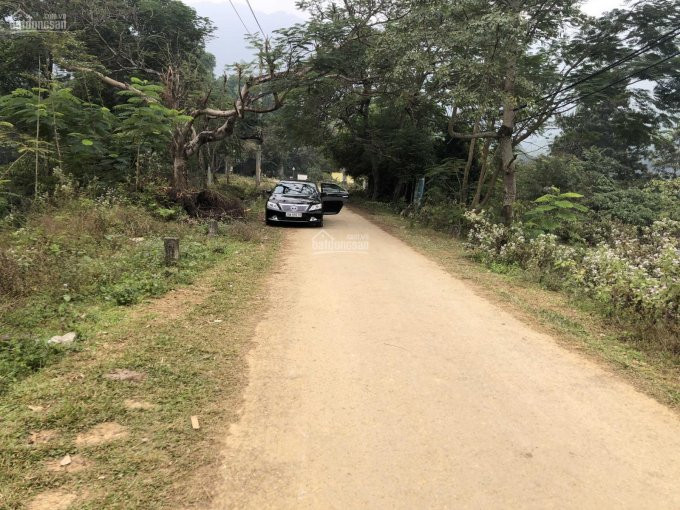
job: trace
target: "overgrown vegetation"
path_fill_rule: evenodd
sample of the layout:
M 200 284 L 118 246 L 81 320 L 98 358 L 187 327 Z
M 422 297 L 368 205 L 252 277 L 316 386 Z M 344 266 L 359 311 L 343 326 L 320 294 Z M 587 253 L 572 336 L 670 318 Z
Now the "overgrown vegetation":
M 505 268 L 520 267 L 529 276 L 543 283 L 551 289 L 562 289 L 575 294 L 591 297 L 597 302 L 602 313 L 628 325 L 637 338 L 650 342 L 653 346 L 680 356 L 680 222 L 669 219 L 656 221 L 652 226 L 642 228 L 640 233 L 629 227 L 608 228 L 597 233 L 600 240 L 592 243 L 562 244 L 555 234 L 545 233 L 534 235 L 521 222 L 508 226 L 492 223 L 486 215 L 469 212 L 466 217 L 471 223 L 467 246 L 477 259 L 498 270 L 498 264 Z
M 249 241 L 247 233 L 252 227 L 241 219 L 221 224 L 223 233 L 233 232 L 233 237 L 208 236 L 207 224 L 189 217 L 177 206 L 163 206 L 154 195 L 146 194 L 131 195 L 114 191 L 94 197 L 79 193 L 62 189 L 58 198 L 37 202 L 21 217 L 11 216 L 4 219 L 0 234 L 0 393 L 6 391 L 10 384 L 52 362 L 70 348 L 45 343 L 52 337 L 72 331 L 78 333 L 78 340 L 72 349 L 87 341 L 93 324 L 111 307 L 133 305 L 148 297 L 160 296 L 177 285 L 190 282 L 200 273 L 224 257 L 232 239 Z M 178 266 L 169 268 L 164 265 L 163 237 L 179 237 L 181 241 L 181 261 Z
M 278 244 L 279 231 L 267 231 L 260 221 L 225 226 L 226 235 L 210 242 L 200 232 L 201 226 L 193 227 L 192 239 L 214 253 L 191 269 L 180 266 L 178 279 L 186 280 L 194 270 L 214 262 L 214 267 L 193 281 L 192 287 L 182 287 L 162 298 L 131 307 L 99 302 L 87 311 L 75 348 L 58 363 L 51 364 L 32 376 L 14 383 L 0 398 L 0 414 L 4 421 L 0 437 L 0 508 L 22 509 L 35 495 L 58 493 L 61 500 L 74 496 L 77 509 L 186 508 L 203 503 L 213 487 L 213 477 L 218 473 L 219 451 L 213 446 L 225 435 L 227 424 L 235 419 L 240 389 L 244 383 L 245 357 L 258 315 L 252 311 L 261 305 L 262 285 L 271 268 Z M 122 435 L 99 444 L 83 444 L 77 437 L 88 434 L 93 426 L 113 422 Z M 105 376 L 126 369 L 143 375 L 141 379 L 124 381 L 110 380 Z M 58 464 L 68 453 L 73 460 L 71 467 L 59 469 Z M 192 430 L 190 418 L 197 414 L 202 429 Z

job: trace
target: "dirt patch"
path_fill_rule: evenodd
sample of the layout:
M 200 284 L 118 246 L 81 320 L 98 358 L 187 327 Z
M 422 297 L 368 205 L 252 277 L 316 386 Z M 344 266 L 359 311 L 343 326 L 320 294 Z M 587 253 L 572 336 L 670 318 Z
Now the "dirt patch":
M 188 308 L 202 303 L 213 290 L 209 285 L 199 281 L 191 287 L 181 288 L 171 291 L 162 297 L 152 301 L 131 314 L 131 319 L 137 319 L 149 316 L 150 320 L 146 327 L 151 327 L 151 325 L 176 319 L 185 314 Z
M 126 369 L 117 369 L 113 371 L 104 375 L 104 378 L 109 380 L 116 381 L 127 381 L 138 382 L 142 381 L 146 378 L 146 374 L 142 372 L 139 372 Z
M 31 432 L 28 439 L 28 443 L 32 445 L 36 445 L 44 444 L 52 440 L 58 436 L 58 431 L 49 429 L 41 430 L 42 431 Z
M 129 433 L 126 427 L 114 422 L 106 422 L 97 425 L 88 431 L 78 435 L 75 442 L 77 446 L 95 446 L 109 442 L 126 438 Z
M 46 461 L 45 465 L 48 471 L 53 472 L 76 473 L 84 470 L 88 468 L 92 465 L 92 461 L 85 458 L 81 455 L 77 454 L 70 457 L 70 463 L 66 465 L 62 465 L 62 458 Z
M 57 489 L 39 494 L 28 504 L 27 509 L 30 510 L 66 510 L 78 497 L 76 494 Z
M 152 410 L 156 408 L 156 405 L 148 402 L 143 401 L 139 401 L 131 399 L 125 399 L 124 404 L 125 408 L 129 410 Z

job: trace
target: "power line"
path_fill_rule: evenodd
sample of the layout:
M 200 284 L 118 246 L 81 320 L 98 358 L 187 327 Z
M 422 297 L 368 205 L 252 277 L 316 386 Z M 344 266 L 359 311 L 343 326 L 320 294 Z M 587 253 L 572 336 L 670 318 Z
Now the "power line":
M 538 147 L 538 148 L 528 151 L 526 151 L 520 148 L 521 152 L 525 155 L 527 155 L 541 151 L 551 148 L 551 144 L 546 144 L 546 145 Z M 526 142 L 521 142 L 524 143 Z
M 251 5 L 250 0 L 246 0 L 246 2 L 250 10 L 252 15 L 256 22 L 258 27 L 259 27 L 263 37 L 265 37 L 265 31 L 263 30 L 261 25 Z
M 642 47 L 638 49 L 602 68 L 558 90 L 539 99 L 538 102 L 542 102 L 563 92 L 570 90 L 579 85 L 594 78 L 607 71 L 613 69 L 630 60 L 644 53 L 650 49 L 680 34 L 680 27 L 676 27 L 660 36 L 656 39 L 649 42 Z M 514 111 L 519 111 L 529 106 L 528 104 L 524 104 L 515 108 Z
M 573 100 L 569 100 L 563 103 L 564 104 L 576 103 L 574 105 L 565 110 L 556 113 L 565 113 L 579 105 L 577 103 L 588 97 L 603 91 L 604 90 L 627 80 L 642 72 L 646 71 L 652 68 L 676 57 L 680 55 L 680 51 L 676 51 L 676 52 L 645 67 L 637 70 L 594 91 L 585 94 Z M 631 83 L 632 84 L 645 80 L 645 78 L 641 78 Z
M 566 87 L 558 91 L 558 93 L 569 90 L 586 81 L 607 71 L 616 67 L 645 52 L 649 49 L 662 43 L 680 33 L 680 26 L 674 29 L 661 35 L 658 39 L 651 41 L 642 47 L 632 52 L 618 60 L 591 74 L 583 78 L 578 80 Z
M 250 31 L 244 22 L 244 21 L 240 15 L 234 4 L 232 0 L 228 0 L 231 5 L 234 11 L 241 22 L 244 28 L 249 35 L 252 35 Z

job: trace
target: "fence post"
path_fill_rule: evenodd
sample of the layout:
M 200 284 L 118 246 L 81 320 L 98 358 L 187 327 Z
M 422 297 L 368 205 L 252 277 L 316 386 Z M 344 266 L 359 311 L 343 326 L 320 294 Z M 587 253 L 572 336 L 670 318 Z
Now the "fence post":
M 179 245 L 179 238 L 164 237 L 165 262 L 166 266 L 172 266 L 177 264 L 179 260 L 180 256 Z
M 219 228 L 218 227 L 218 221 L 216 220 L 211 220 L 208 225 L 208 235 L 212 237 L 217 236 Z

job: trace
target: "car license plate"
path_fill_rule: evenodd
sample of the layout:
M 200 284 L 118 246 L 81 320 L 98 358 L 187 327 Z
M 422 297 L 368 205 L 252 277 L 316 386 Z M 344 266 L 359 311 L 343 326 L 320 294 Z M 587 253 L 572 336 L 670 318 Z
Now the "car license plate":
M 298 212 L 286 212 L 286 217 L 291 217 L 300 218 L 302 217 L 302 213 Z

